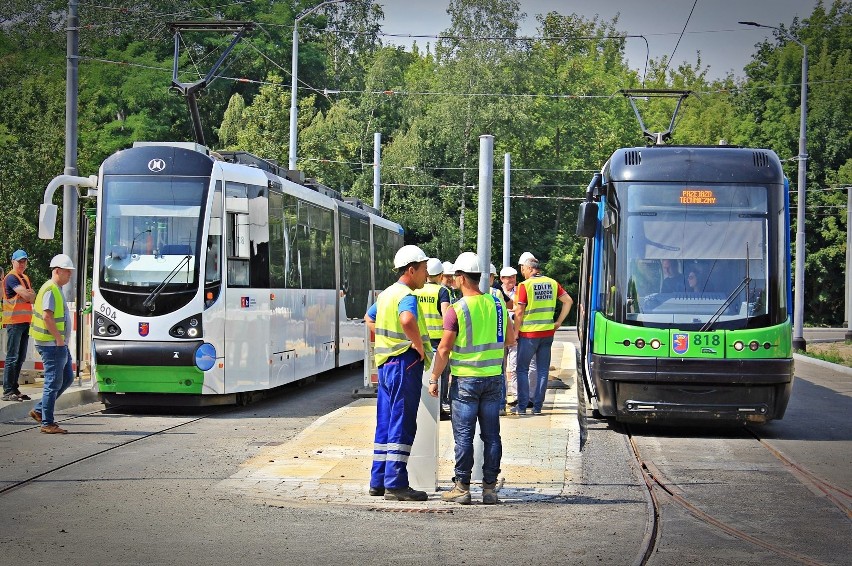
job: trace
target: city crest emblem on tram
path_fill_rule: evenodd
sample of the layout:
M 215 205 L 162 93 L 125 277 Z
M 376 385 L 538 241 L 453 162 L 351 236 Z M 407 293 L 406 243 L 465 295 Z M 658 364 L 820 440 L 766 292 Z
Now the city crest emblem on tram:
M 140 322 L 138 327 L 138 331 L 140 336 L 144 337 L 148 335 L 150 330 L 150 323 L 146 322 Z
M 673 351 L 677 354 L 683 355 L 688 351 L 689 347 L 689 338 L 688 334 L 684 333 L 674 333 L 672 339 L 672 345 Z

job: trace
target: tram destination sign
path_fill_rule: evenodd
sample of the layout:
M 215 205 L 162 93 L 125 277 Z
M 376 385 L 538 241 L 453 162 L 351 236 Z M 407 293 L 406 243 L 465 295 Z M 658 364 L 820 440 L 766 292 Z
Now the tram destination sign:
M 680 203 L 683 204 L 713 205 L 717 204 L 717 199 L 714 193 L 714 191 L 705 189 L 685 189 L 681 191 Z

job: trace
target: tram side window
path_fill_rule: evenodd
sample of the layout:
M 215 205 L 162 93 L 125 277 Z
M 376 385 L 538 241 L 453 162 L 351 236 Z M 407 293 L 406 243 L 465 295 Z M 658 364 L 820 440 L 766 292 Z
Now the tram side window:
M 270 236 L 268 200 L 266 187 L 249 185 L 248 189 L 249 205 L 249 253 L 250 287 L 255 288 L 269 288 L 270 284 L 269 255 L 269 242 Z
M 606 315 L 612 318 L 615 314 L 617 289 L 616 284 L 616 271 L 617 265 L 616 256 L 618 240 L 618 213 L 608 207 L 606 214 L 609 220 L 604 222 L 602 245 L 602 253 L 601 280 L 599 288 L 601 308 Z
M 273 288 L 284 288 L 286 285 L 286 273 L 284 223 L 284 196 L 279 193 L 271 192 L 269 202 L 269 217 L 270 239 L 269 245 L 270 265 L 270 286 Z
M 245 184 L 231 182 L 227 182 L 225 187 L 226 205 L 228 211 L 226 217 L 226 230 L 227 234 L 226 243 L 228 286 L 237 287 L 248 287 L 250 283 L 249 261 L 249 237 L 248 188 Z
M 284 255 L 285 287 L 293 289 L 331 289 L 335 288 L 334 266 L 333 211 L 289 195 L 284 195 L 283 211 Z
M 223 222 L 223 204 L 222 185 L 221 181 L 217 181 L 214 189 L 210 220 L 206 250 L 205 277 L 205 306 L 209 308 L 216 300 L 220 293 L 222 272 L 221 265 L 221 253 Z
M 390 233 L 385 229 L 378 226 L 373 226 L 374 256 L 374 279 L 377 290 L 382 290 L 389 286 L 393 280 L 392 260 L 388 239 Z

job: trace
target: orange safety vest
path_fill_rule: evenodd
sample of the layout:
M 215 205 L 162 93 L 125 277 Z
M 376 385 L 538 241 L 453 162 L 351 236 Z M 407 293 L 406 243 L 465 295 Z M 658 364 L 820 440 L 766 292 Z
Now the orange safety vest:
M 22 323 L 30 323 L 32 316 L 32 304 L 22 299 L 16 294 L 11 297 L 6 296 L 6 287 L 4 278 L 3 283 L 3 311 L 2 320 L 3 326 Z M 28 289 L 32 289 L 29 278 L 24 274 L 19 275 L 13 271 L 6 276 L 15 276 L 19 281 L 21 285 Z

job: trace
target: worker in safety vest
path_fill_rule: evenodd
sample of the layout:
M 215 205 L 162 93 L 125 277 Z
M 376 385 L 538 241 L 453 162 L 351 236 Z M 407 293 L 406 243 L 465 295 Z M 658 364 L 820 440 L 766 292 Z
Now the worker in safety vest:
M 67 343 L 70 337 L 72 314 L 69 310 L 60 289 L 69 282 L 75 268 L 70 257 L 64 254 L 58 254 L 51 261 L 52 276 L 40 289 L 34 303 L 34 313 L 30 331 L 44 365 L 44 381 L 42 398 L 29 414 L 31 418 L 41 423 L 41 432 L 52 434 L 66 434 L 67 430 L 60 428 L 54 421 L 54 407 L 57 399 L 73 382 L 74 377 L 71 356 Z
M 12 254 L 12 270 L 3 279 L 3 304 L 2 323 L 6 331 L 7 347 L 4 368 L 3 390 L 2 401 L 25 401 L 31 398 L 19 391 L 19 378 L 22 367 L 26 359 L 28 344 L 29 328 L 32 316 L 32 304 L 36 297 L 28 276 L 24 273 L 28 266 L 28 254 L 20 248 Z
M 413 292 L 418 297 L 420 312 L 424 315 L 428 332 L 433 350 L 437 348 L 443 333 L 443 318 L 444 314 L 451 304 L 449 289 L 442 284 L 444 269 L 443 265 L 438 258 L 430 258 L 427 263 L 427 282 L 422 288 Z M 440 418 L 447 421 L 450 417 L 449 392 L 449 367 L 442 373 L 440 386 L 441 398 Z
M 461 297 L 461 291 L 456 287 L 455 280 L 455 270 L 452 262 L 446 261 L 442 263 L 444 271 L 443 270 L 442 284 L 448 290 L 451 304 L 453 303 Z
M 454 488 L 441 496 L 444 501 L 467 504 L 471 502 L 470 485 L 474 456 L 473 441 L 478 421 L 484 446 L 483 479 L 483 504 L 497 504 L 496 486 L 502 454 L 499 417 L 503 376 L 503 363 L 505 346 L 514 342 L 514 332 L 505 303 L 501 297 L 479 291 L 479 281 L 483 274 L 477 254 L 465 251 L 455 260 L 456 278 L 463 295 L 444 316 L 444 330 L 429 383 L 429 394 L 437 396 L 437 377 L 449 361 L 452 377 L 451 390 L 452 408 L 452 424 L 455 446 Z
M 532 399 L 533 405 L 532 410 L 533 414 L 541 414 L 547 387 L 551 355 L 551 348 L 556 329 L 560 326 L 567 316 L 573 303 L 572 299 L 558 282 L 542 274 L 539 262 L 534 258 L 524 259 L 521 265 L 521 272 L 525 279 L 518 287 L 515 299 L 515 324 L 518 334 L 517 367 L 517 403 L 511 412 L 518 415 L 525 414 L 528 400 Z M 528 382 L 530 362 L 535 357 L 537 368 L 537 377 L 535 391 L 530 395 Z M 557 305 L 561 310 L 554 321 Z
M 433 352 L 426 325 L 426 319 L 413 292 L 423 287 L 427 278 L 427 257 L 419 247 L 406 244 L 394 256 L 394 265 L 399 277 L 398 281 L 380 293 L 376 301 L 367 312 L 364 320 L 375 335 L 375 357 L 378 368 L 377 415 L 374 450 L 369 492 L 371 496 L 382 496 L 387 500 L 424 501 L 428 498 L 425 492 L 412 489 L 409 484 L 407 466 L 417 427 L 416 419 L 425 364 L 431 363 Z

